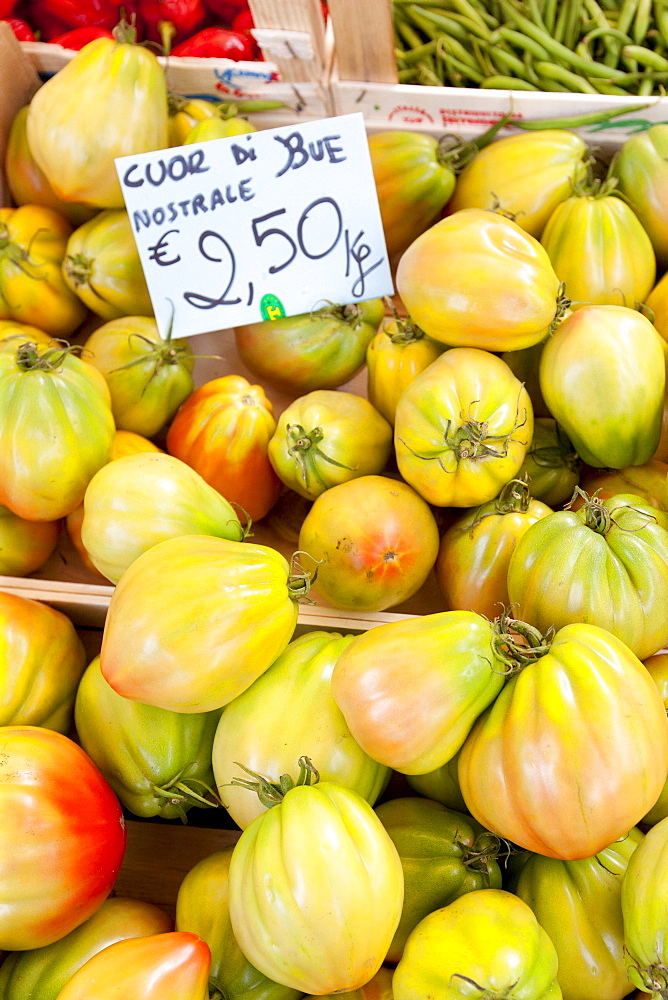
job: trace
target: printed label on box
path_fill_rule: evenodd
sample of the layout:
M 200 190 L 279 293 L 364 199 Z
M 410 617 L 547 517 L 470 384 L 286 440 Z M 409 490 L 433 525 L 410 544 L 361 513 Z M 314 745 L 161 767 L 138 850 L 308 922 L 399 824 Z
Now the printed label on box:
M 161 336 L 185 337 L 278 316 L 304 314 L 328 301 L 344 304 L 393 294 L 393 285 L 362 113 L 341 116 L 118 158 L 115 162 Z

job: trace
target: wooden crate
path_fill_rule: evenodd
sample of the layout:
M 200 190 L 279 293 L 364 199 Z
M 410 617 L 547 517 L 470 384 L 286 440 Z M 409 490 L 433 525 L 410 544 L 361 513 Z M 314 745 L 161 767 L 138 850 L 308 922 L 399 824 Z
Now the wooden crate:
M 573 93 L 545 93 L 487 89 L 423 86 L 398 83 L 390 0 L 328 0 L 334 34 L 334 58 L 329 83 L 334 114 L 338 115 L 361 111 L 370 131 L 389 129 L 406 129 L 440 135 L 445 131 L 455 132 L 465 138 L 480 134 L 505 115 L 531 120 L 566 117 L 647 104 L 641 112 L 627 112 L 601 130 L 594 124 L 576 130 L 586 139 L 607 151 L 615 150 L 630 135 L 659 122 L 668 122 L 668 97 L 637 98 Z M 508 125 L 498 137 L 517 131 Z

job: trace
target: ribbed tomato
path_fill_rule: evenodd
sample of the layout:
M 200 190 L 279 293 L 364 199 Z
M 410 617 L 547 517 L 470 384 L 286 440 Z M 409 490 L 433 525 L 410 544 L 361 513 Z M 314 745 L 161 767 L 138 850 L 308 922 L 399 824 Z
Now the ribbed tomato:
M 423 774 L 443 765 L 459 750 L 476 718 L 496 698 L 504 683 L 503 665 L 492 647 L 493 631 L 490 622 L 473 612 L 451 611 L 386 623 L 357 636 L 337 660 L 332 677 L 332 693 L 354 737 L 372 758 L 405 774 Z
M 123 859 L 126 837 L 121 807 L 112 790 L 85 752 L 65 735 L 41 727 L 25 726 L 0 727 L 0 813 L 9 819 L 0 830 L 0 949 L 19 950 L 38 948 L 59 940 L 92 915 L 109 895 Z
M 384 476 L 363 476 L 329 488 L 316 499 L 301 525 L 298 544 L 306 569 L 317 572 L 312 582 L 312 591 L 333 606 L 344 610 L 381 611 L 407 600 L 419 590 L 428 578 L 438 551 L 438 525 L 428 505 L 407 483 Z
M 292 576 L 288 563 L 278 551 L 263 546 L 200 535 L 185 535 L 159 542 L 137 558 L 128 568 L 114 590 L 105 623 L 101 652 L 101 674 L 119 695 L 159 707 L 188 713 L 214 710 L 231 701 L 264 672 L 289 643 L 298 617 L 297 598 L 306 591 L 303 579 Z
M 583 461 L 594 467 L 624 468 L 645 463 L 654 455 L 660 439 L 665 387 L 665 370 L 662 340 L 646 316 L 629 307 L 605 304 L 585 306 L 565 318 L 545 344 L 540 363 L 540 382 L 542 393 L 552 415 L 563 428 Z
M 625 970 L 624 935 L 621 901 L 621 886 L 630 858 L 643 840 L 643 833 L 634 826 L 630 831 L 593 857 L 572 861 L 564 861 L 529 853 L 517 856 L 510 861 L 511 876 L 508 887 L 529 905 L 556 948 L 559 960 L 557 979 L 565 1000 L 620 1000 L 628 994 L 632 986 Z
M 583 139 L 574 132 L 563 129 L 546 129 L 541 131 L 520 133 L 501 138 L 480 151 L 468 166 L 459 174 L 453 196 L 448 205 L 448 212 L 454 212 L 467 208 L 496 209 L 511 217 L 527 232 L 539 240 L 546 223 L 555 208 L 571 194 L 572 185 L 583 177 L 588 149 Z
M 578 510 L 557 511 L 533 524 L 519 541 L 510 559 L 507 580 L 509 597 L 518 615 L 542 631 L 585 621 L 601 626 L 617 636 L 642 660 L 668 643 L 668 531 L 659 522 L 659 511 L 631 494 L 620 494 L 603 501 L 585 496 L 587 502 Z
M 53 552 L 60 536 L 61 521 L 30 521 L 17 515 L 4 506 L 0 506 L 0 575 L 21 576 L 27 575 L 42 566 Z
M 397 288 L 412 319 L 432 338 L 451 346 L 479 348 L 498 352 L 528 347 L 543 340 L 565 306 L 561 299 L 560 282 L 542 245 L 513 221 L 495 212 L 472 208 L 456 212 L 437 223 L 416 239 L 400 258 L 396 274 Z
M 108 389 L 102 374 L 60 345 L 43 348 L 27 342 L 21 344 L 13 354 L 0 352 L 0 503 L 22 517 L 30 520 L 53 521 L 68 514 L 80 504 L 90 479 L 111 457 L 115 430 Z
M 668 819 L 664 819 L 650 829 L 630 860 L 622 882 L 621 899 L 624 928 L 627 969 L 629 978 L 634 985 L 653 996 L 660 995 L 668 989 L 668 939 L 665 932 L 665 916 L 668 905 Z
M 234 846 L 228 846 L 209 855 L 194 865 L 186 874 L 179 887 L 176 903 L 176 929 L 196 934 L 207 943 L 211 951 L 210 986 L 230 1000 L 299 1000 L 303 992 L 272 981 L 257 970 L 243 954 L 234 936 L 230 919 L 229 904 L 229 868 Z
M 509 669 L 520 670 L 510 677 L 492 705 L 476 721 L 460 752 L 459 775 L 461 790 L 470 813 L 489 830 L 532 852 L 564 860 L 590 858 L 627 833 L 656 801 L 668 774 L 668 724 L 662 699 L 645 667 L 621 640 L 596 625 L 577 623 L 560 628 L 551 640 L 520 621 L 504 618 L 499 624 L 498 646 L 509 658 Z
M 533 426 L 532 405 L 525 388 L 503 361 L 491 353 L 473 348 L 459 348 L 446 351 L 408 385 L 398 402 L 395 417 L 395 448 L 398 467 L 403 478 L 428 502 L 439 506 L 469 507 L 495 499 L 504 484 L 517 475 L 532 438 Z
M 357 793 L 333 781 L 310 784 L 301 774 L 296 785 L 282 779 L 283 798 L 244 829 L 235 847 L 229 867 L 229 906 L 233 932 L 245 956 L 268 978 L 300 991 L 321 994 L 349 991 L 363 986 L 380 968 L 400 919 L 403 896 L 403 871 L 395 846 L 370 805 Z M 308 759 L 300 758 L 303 772 Z
M 618 179 L 620 192 L 626 197 L 650 237 L 662 270 L 668 263 L 668 213 L 666 209 L 665 192 L 668 185 L 668 124 L 661 122 L 627 138 L 612 163 L 612 174 Z
M 370 758 L 353 738 L 331 694 L 331 675 L 338 658 L 354 637 L 333 632 L 315 631 L 295 639 L 254 684 L 226 706 L 217 728 L 213 750 L 213 765 L 218 789 L 233 820 L 243 829 L 267 808 L 257 797 L 229 783 L 238 773 L 237 761 L 276 782 L 304 752 L 313 762 L 323 780 L 334 781 L 352 788 L 373 805 L 389 780 L 389 769 Z
M 477 994 L 502 996 L 510 1000 L 561 1000 L 561 992 L 556 980 L 558 960 L 554 946 L 528 906 L 516 896 L 502 889 L 488 888 L 467 893 L 448 905 L 431 913 L 420 922 L 409 937 L 404 954 L 393 976 L 393 1000 L 455 1000 Z
M 276 427 L 272 405 L 261 386 L 252 385 L 240 375 L 228 375 L 207 382 L 195 390 L 180 407 L 168 430 L 166 444 L 168 452 L 189 465 L 243 514 L 256 521 L 264 517 L 278 499 L 282 485 L 269 460 L 268 445 Z
M 371 341 L 366 352 L 367 374 L 367 394 L 369 401 L 394 426 L 397 403 L 404 390 L 412 380 L 440 356 L 444 349 L 443 345 L 433 340 L 408 319 L 404 321 L 397 317 L 384 325 Z
M 86 654 L 82 643 L 71 621 L 65 614 L 43 603 L 15 594 L 0 592 L 0 726 L 26 725 L 44 727 L 66 734 L 70 731 L 77 688 L 86 665 Z

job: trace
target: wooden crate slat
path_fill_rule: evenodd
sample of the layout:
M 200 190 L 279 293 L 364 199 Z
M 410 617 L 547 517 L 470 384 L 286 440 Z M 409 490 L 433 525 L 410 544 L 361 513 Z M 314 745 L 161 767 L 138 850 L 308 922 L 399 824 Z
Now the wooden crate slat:
M 395 40 L 390 0 L 329 0 L 328 5 L 335 38 L 338 79 L 391 84 L 399 82 L 395 52 Z

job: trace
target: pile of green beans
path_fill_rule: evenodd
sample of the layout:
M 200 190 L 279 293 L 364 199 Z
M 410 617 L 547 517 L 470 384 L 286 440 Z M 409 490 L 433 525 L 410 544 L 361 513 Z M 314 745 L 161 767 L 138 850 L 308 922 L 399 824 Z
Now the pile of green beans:
M 668 84 L 668 0 L 428 0 L 418 3 L 408 0 L 392 0 L 399 82 L 425 85 L 639 96 L 664 95 Z

